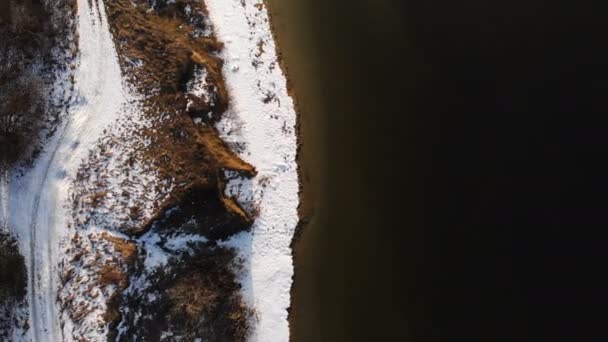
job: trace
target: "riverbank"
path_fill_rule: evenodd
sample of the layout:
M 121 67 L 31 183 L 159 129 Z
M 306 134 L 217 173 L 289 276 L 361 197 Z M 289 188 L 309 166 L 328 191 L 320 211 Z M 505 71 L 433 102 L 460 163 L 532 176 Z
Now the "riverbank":
M 320 299 L 316 284 L 320 281 L 319 274 L 320 260 L 315 252 L 319 246 L 315 243 L 320 239 L 320 235 L 324 195 L 323 176 L 325 172 L 324 147 L 326 139 L 326 131 L 322 114 L 318 81 L 318 62 L 313 56 L 314 45 L 310 36 L 299 30 L 308 16 L 308 6 L 297 1 L 286 1 L 264 0 L 271 22 L 271 26 L 277 47 L 277 53 L 283 71 L 287 78 L 290 95 L 294 100 L 297 113 L 297 129 L 298 149 L 297 158 L 300 187 L 299 191 L 300 203 L 298 209 L 300 221 L 291 244 L 294 267 L 294 282 L 291 289 L 291 305 L 289 311 L 290 341 L 321 341 L 319 318 L 321 306 Z

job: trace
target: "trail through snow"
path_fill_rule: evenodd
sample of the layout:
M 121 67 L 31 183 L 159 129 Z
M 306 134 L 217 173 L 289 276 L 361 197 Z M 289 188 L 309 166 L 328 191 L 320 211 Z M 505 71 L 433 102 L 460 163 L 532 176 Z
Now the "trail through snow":
M 8 171 L 4 171 L 0 170 L 3 174 L 0 174 L 0 232 L 4 231 L 8 231 Z
M 46 143 L 43 151 L 32 167 L 23 169 L 23 175 L 12 174 L 2 187 L 2 197 L 4 220 L 19 237 L 21 251 L 24 255 L 28 269 L 28 285 L 30 325 L 28 340 L 43 342 L 70 340 L 71 336 L 62 336 L 56 303 L 58 282 L 57 272 L 58 258 L 58 244 L 67 233 L 69 222 L 67 210 L 69 184 L 74 178 L 78 167 L 104 131 L 130 103 L 122 80 L 115 47 L 110 33 L 102 0 L 78 0 L 78 33 L 80 57 L 75 74 L 75 94 L 61 126 L 53 137 Z

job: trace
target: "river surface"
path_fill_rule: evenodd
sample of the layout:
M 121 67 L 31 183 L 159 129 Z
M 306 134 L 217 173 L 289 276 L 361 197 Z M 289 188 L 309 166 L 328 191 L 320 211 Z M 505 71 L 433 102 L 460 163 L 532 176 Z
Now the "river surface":
M 397 77 L 399 70 L 396 39 L 400 35 L 399 16 L 387 1 L 354 4 L 344 7 L 321 1 L 267 1 L 291 85 L 296 93 L 300 115 L 300 132 L 302 147 L 299 157 L 303 189 L 300 213 L 307 222 L 295 248 L 295 285 L 292 293 L 291 326 L 292 341 L 306 341 L 403 340 L 407 334 L 405 317 L 398 303 L 404 299 L 393 265 L 396 261 L 390 234 L 382 230 L 387 218 L 380 197 L 387 179 L 383 180 L 382 160 L 370 160 L 369 157 L 385 155 L 377 141 L 392 133 L 383 131 L 381 110 L 391 105 L 374 102 L 379 90 L 388 88 L 378 82 L 393 70 L 388 64 L 393 64 Z M 371 329 L 358 327 L 374 326 L 372 334 L 367 334 Z
M 299 99 L 301 144 L 300 165 L 304 189 L 301 215 L 309 220 L 295 248 L 295 285 L 292 293 L 291 334 L 293 342 L 392 341 L 505 341 L 606 340 L 604 325 L 608 298 L 604 293 L 608 283 L 602 274 L 608 258 L 594 227 L 605 227 L 606 168 L 599 165 L 608 146 L 600 119 L 605 111 L 605 86 L 608 51 L 601 29 L 603 19 L 591 6 L 544 4 L 539 1 L 503 2 L 471 1 L 378 1 L 267 0 L 292 84 Z

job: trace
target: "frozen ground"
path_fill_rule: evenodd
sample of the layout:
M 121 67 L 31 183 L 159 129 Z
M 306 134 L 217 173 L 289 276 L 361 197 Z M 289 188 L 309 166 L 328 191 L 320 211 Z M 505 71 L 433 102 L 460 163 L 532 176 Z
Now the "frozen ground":
M 225 44 L 222 56 L 225 62 L 224 72 L 231 100 L 231 108 L 218 127 L 223 133 L 223 139 L 246 145 L 240 156 L 255 167 L 259 174 L 252 180 L 234 179 L 229 183 L 227 193 L 236 195 L 244 203 L 251 202 L 258 215 L 251 233 L 240 234 L 225 244 L 237 247 L 247 262 L 247 272 L 241 279 L 245 296 L 256 310 L 258 320 L 251 340 L 255 342 L 280 342 L 289 340 L 289 328 L 287 320 L 293 269 L 290 245 L 297 224 L 298 188 L 296 157 L 297 144 L 295 131 L 296 115 L 292 99 L 288 95 L 285 78 L 278 63 L 273 39 L 266 10 L 261 0 L 205 0 L 218 39 Z

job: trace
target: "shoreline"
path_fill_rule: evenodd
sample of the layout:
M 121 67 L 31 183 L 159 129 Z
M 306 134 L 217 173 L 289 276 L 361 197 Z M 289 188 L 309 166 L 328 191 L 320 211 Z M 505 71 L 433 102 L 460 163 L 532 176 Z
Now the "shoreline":
M 295 89 L 291 75 L 283 54 L 277 28 L 276 29 L 275 22 L 277 16 L 271 9 L 271 4 L 272 0 L 262 0 L 265 6 L 268 14 L 270 31 L 275 42 L 277 60 L 286 80 L 288 93 L 293 101 L 294 109 L 296 113 L 296 132 L 297 146 L 296 159 L 298 179 L 298 195 L 299 201 L 297 210 L 298 212 L 298 223 L 295 229 L 290 245 L 292 252 L 292 259 L 294 271 L 292 278 L 292 284 L 290 290 L 290 305 L 288 309 L 289 341 L 294 342 L 298 340 L 294 335 L 294 319 L 293 310 L 296 306 L 294 299 L 298 281 L 298 275 L 297 266 L 299 262 L 298 254 L 296 250 L 309 222 L 309 217 L 303 208 L 309 208 L 310 201 L 305 194 L 304 185 L 302 151 L 303 147 L 302 116 L 300 104 L 300 100 Z
M 393 186 L 395 182 L 390 176 L 392 168 L 382 162 L 387 139 L 383 125 L 388 123 L 370 119 L 370 113 L 389 113 L 392 107 L 378 104 L 374 99 L 388 97 L 382 85 L 374 86 L 380 75 L 390 75 L 395 73 L 392 67 L 398 63 L 376 63 L 380 57 L 387 61 L 399 60 L 398 47 L 391 39 L 401 33 L 397 14 L 388 3 L 346 9 L 331 2 L 313 2 L 265 0 L 271 21 L 271 26 L 281 60 L 281 65 L 296 99 L 298 116 L 298 150 L 297 159 L 300 181 L 299 229 L 292 242 L 294 270 L 289 316 L 290 342 L 360 340 L 406 340 L 408 331 L 396 328 L 403 322 L 403 307 L 396 304 L 402 300 L 400 279 L 390 269 L 394 254 L 392 238 L 396 232 L 372 228 L 391 227 L 396 211 L 388 211 L 379 191 L 378 174 L 382 173 L 381 181 Z M 361 42 L 376 43 L 383 47 L 381 55 L 362 50 Z M 375 24 L 368 28 L 359 24 L 366 18 Z M 389 315 L 391 319 L 378 319 L 377 311 Z M 366 328 L 369 323 L 383 328 L 372 331 Z M 373 272 L 375 277 L 362 276 L 367 269 Z M 361 297 L 362 292 L 376 295 Z M 378 133 L 370 137 L 370 131 Z
M 290 294 L 290 306 L 288 310 L 288 318 L 291 342 L 319 339 L 321 335 L 315 335 L 315 329 L 308 329 L 314 324 L 308 324 L 307 318 L 317 316 L 311 313 L 318 309 L 313 304 L 318 297 L 313 295 L 314 290 L 311 285 L 315 280 L 315 273 L 307 270 L 314 268 L 315 260 L 314 254 L 308 253 L 313 250 L 310 240 L 317 223 L 321 189 L 321 173 L 323 153 L 320 147 L 323 130 L 320 126 L 321 122 L 315 115 L 321 115 L 318 101 L 321 97 L 314 93 L 315 72 L 306 72 L 305 67 L 316 68 L 305 64 L 313 59 L 309 58 L 313 48 L 309 43 L 300 44 L 304 37 L 297 37 L 301 31 L 293 21 L 292 13 L 286 13 L 288 8 L 297 16 L 292 4 L 271 0 L 263 0 L 270 20 L 270 28 L 275 42 L 277 59 L 286 79 L 289 96 L 293 99 L 296 116 L 297 151 L 296 160 L 298 171 L 299 195 L 298 215 L 299 221 L 291 243 L 294 272 Z M 321 133 L 314 134 L 313 128 L 320 129 Z M 302 273 L 307 273 L 304 278 Z M 290 24 L 290 28 L 284 27 Z
M 274 23 L 275 15 L 271 12 L 270 8 L 272 0 L 262 0 L 266 8 L 269 19 L 269 26 L 275 45 L 277 60 L 286 80 L 288 95 L 292 98 L 295 112 L 296 112 L 296 129 L 297 147 L 296 159 L 298 174 L 298 198 L 299 196 L 298 213 L 299 221 L 294 234 L 290 247 L 293 249 L 297 244 L 304 232 L 309 216 L 306 210 L 310 204 L 307 197 L 305 196 L 302 171 L 302 152 L 303 146 L 302 119 L 302 114 L 300 108 L 300 100 L 295 89 L 287 64 L 284 59 L 276 28 Z
M 241 280 L 242 292 L 257 313 L 257 320 L 249 341 L 289 341 L 288 309 L 290 305 L 290 294 L 294 272 L 291 245 L 296 227 L 300 221 L 298 213 L 300 184 L 297 160 L 298 141 L 296 135 L 297 117 L 294 102 L 287 85 L 287 79 L 279 65 L 276 46 L 266 10 L 261 2 L 254 0 L 237 3 L 227 3 L 217 0 L 208 0 L 206 4 L 216 36 L 224 43 L 222 54 L 224 62 L 223 67 L 228 92 L 232 100 L 227 119 L 217 123 L 220 136 L 230 144 L 244 144 L 244 149 L 238 152 L 242 158 L 256 167 L 257 175 L 249 181 L 243 182 L 237 179 L 227 183 L 227 190 L 238 202 L 251 201 L 257 216 L 252 227 L 252 234 L 236 236 L 225 243 L 237 247 L 246 263 Z

